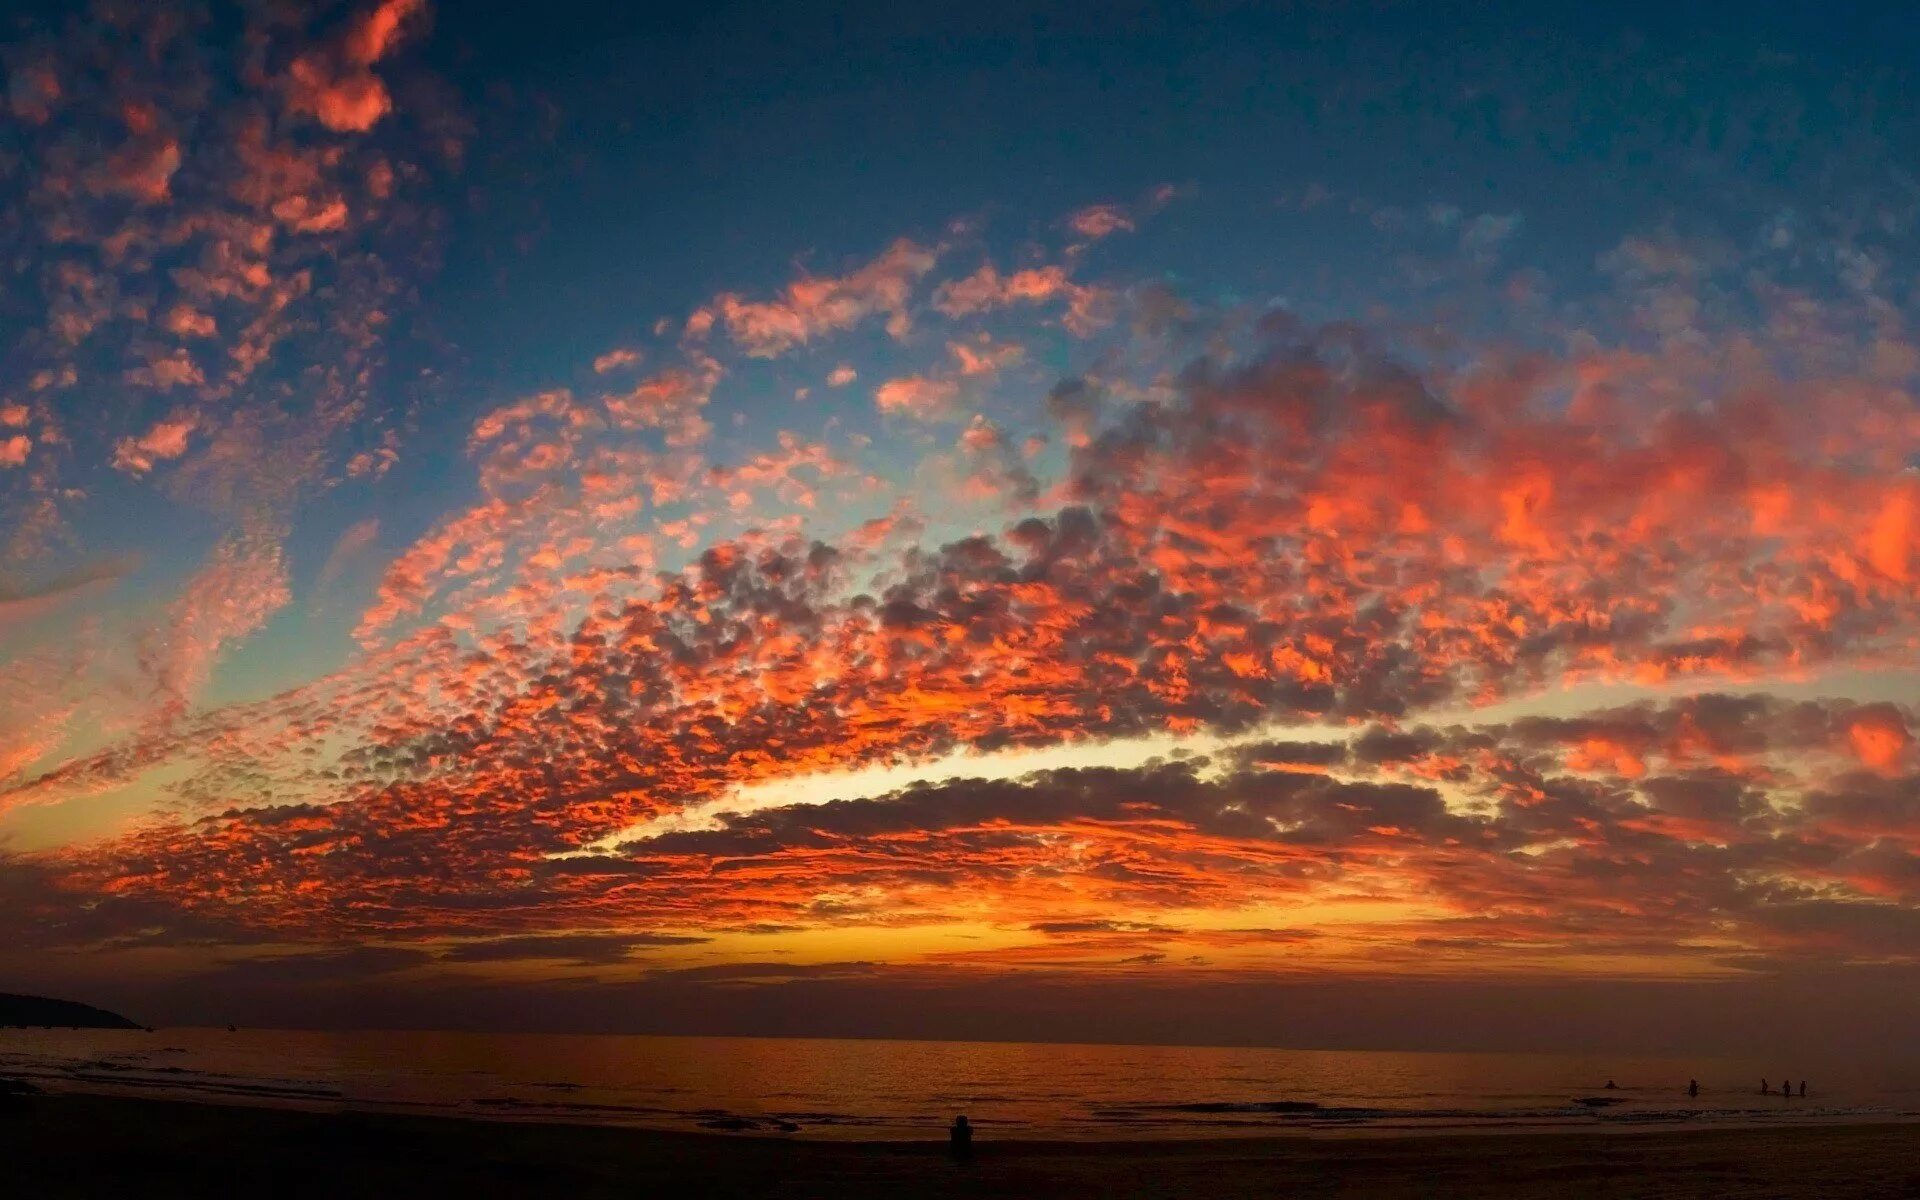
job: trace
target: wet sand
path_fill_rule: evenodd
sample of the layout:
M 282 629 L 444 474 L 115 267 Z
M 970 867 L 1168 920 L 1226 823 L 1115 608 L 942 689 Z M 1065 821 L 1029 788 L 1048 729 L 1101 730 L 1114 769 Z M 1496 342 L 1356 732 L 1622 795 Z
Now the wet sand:
M 0 1195 L 150 1197 L 231 1195 L 330 1196 L 808 1197 L 1327 1196 L 1362 1197 L 1920 1197 L 1920 1126 L 1891 1124 L 1584 1134 L 1569 1133 L 1170 1142 L 981 1144 L 971 1165 L 952 1164 L 940 1143 L 839 1143 L 378 1114 L 328 1113 L 79 1095 L 44 1095 L 0 1105 Z

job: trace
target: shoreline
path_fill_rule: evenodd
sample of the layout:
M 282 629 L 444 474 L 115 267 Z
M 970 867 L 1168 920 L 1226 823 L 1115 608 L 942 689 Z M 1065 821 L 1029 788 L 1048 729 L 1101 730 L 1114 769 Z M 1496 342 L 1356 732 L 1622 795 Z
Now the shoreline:
M 0 1106 L 0 1172 L 25 1195 L 101 1195 L 136 1189 L 142 1196 L 191 1195 L 250 1186 L 279 1195 L 362 1195 L 405 1187 L 427 1195 L 654 1195 L 945 1196 L 1213 1195 L 1558 1196 L 1585 1191 L 1655 1197 L 1723 1196 L 1751 1190 L 1837 1197 L 1920 1197 L 1920 1134 L 1904 1121 L 1741 1127 L 1626 1128 L 1597 1138 L 1587 1129 L 1437 1132 L 1413 1136 L 1332 1134 L 1096 1141 L 983 1139 L 971 1164 L 950 1163 L 942 1141 L 850 1141 L 355 1110 L 316 1111 L 273 1106 L 65 1092 L 31 1096 Z
M 1319 1115 L 1302 1111 L 1289 1123 L 1243 1120 L 1107 1129 L 1086 1136 L 1006 1128 L 990 1115 L 976 1115 L 976 1126 L 997 1145 L 1082 1146 L 1385 1140 L 1476 1137 L 1550 1136 L 1599 1137 L 1718 1131 L 1771 1131 L 1841 1127 L 1920 1125 L 1920 1111 L 1731 1108 L 1703 1110 L 1638 1110 L 1610 1116 L 1603 1111 L 1555 1114 L 1401 1110 L 1391 1118 L 1345 1118 L 1338 1109 Z M 42 1097 L 88 1097 L 129 1102 L 280 1111 L 317 1115 L 439 1119 L 483 1125 L 561 1126 L 728 1140 L 756 1139 L 784 1143 L 887 1147 L 922 1146 L 945 1136 L 940 1126 L 928 1124 L 925 1137 L 851 1131 L 829 1124 L 797 1126 L 776 1115 L 703 1110 L 712 1122 L 649 1120 L 609 1115 L 603 1107 L 477 1100 L 460 1107 L 428 1101 L 384 1101 L 323 1095 L 298 1090 L 240 1085 L 225 1087 L 126 1080 L 75 1082 L 60 1075 L 16 1072 L 12 1077 L 39 1088 Z

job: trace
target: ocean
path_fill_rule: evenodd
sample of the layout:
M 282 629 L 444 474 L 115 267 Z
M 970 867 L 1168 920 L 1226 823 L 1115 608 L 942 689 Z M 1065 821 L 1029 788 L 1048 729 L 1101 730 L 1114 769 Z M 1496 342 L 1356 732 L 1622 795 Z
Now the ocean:
M 0 1029 L 0 1076 L 26 1079 L 48 1091 L 83 1091 L 327 1109 L 344 1108 L 820 1138 L 887 1140 L 940 1138 L 954 1114 L 967 1113 L 983 1139 L 1116 1140 L 1306 1134 L 1817 1122 L 1920 1117 L 1920 1072 L 1893 1062 L 1811 1070 L 1791 1061 L 1202 1047 L 646 1036 L 180 1029 L 132 1031 Z M 1763 1076 L 1777 1092 L 1783 1070 L 1797 1080 L 1811 1075 L 1807 1098 L 1758 1093 Z M 1685 1093 L 1690 1078 L 1699 1080 L 1699 1097 Z

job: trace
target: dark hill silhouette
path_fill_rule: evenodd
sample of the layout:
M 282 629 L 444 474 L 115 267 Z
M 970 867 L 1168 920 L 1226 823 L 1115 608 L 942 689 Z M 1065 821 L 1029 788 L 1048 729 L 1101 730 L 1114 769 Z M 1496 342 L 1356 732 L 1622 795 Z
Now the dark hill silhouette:
M 37 996 L 0 993 L 0 1027 L 38 1026 L 88 1028 L 142 1028 L 138 1024 L 118 1014 L 77 1002 Z

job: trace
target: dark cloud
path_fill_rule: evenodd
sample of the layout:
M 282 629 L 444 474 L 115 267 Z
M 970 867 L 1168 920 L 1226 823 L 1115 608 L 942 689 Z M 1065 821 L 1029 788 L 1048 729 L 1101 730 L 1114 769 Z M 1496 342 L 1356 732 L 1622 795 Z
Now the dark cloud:
M 442 951 L 440 959 L 451 962 L 489 962 L 527 960 L 557 960 L 579 965 L 604 965 L 624 961 L 638 950 L 701 944 L 711 941 L 708 937 L 651 933 L 635 934 L 565 934 L 517 936 L 461 943 Z
M 1130 935 L 1170 933 L 1175 931 L 1168 927 L 1146 923 L 1096 919 L 1084 920 L 1067 920 L 1035 922 L 1027 926 L 1029 930 L 1051 935 L 1075 935 L 1108 933 Z

